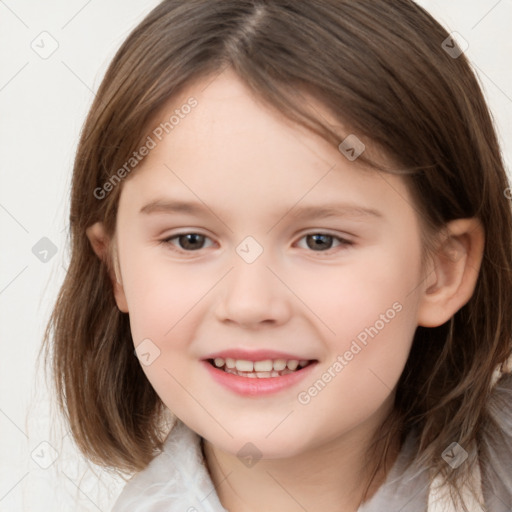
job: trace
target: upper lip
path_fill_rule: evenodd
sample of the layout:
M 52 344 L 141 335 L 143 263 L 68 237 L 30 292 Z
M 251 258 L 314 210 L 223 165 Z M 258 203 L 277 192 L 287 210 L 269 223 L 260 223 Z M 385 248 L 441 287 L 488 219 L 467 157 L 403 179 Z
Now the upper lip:
M 251 351 L 243 349 L 229 349 L 210 354 L 205 359 L 223 358 L 224 359 L 229 358 L 237 360 L 258 361 L 271 359 L 272 360 L 280 359 L 289 360 L 312 360 L 312 358 L 300 356 L 288 353 L 272 350 L 267 350 L 263 349 Z

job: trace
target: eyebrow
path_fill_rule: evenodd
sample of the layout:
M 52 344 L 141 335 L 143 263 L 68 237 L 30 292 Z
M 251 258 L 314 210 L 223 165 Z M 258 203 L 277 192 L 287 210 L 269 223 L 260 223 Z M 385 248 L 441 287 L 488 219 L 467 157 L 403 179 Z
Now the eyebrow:
M 373 208 L 369 208 L 350 203 L 328 203 L 315 206 L 312 205 L 295 208 L 295 206 L 285 208 L 281 218 L 289 214 L 296 219 L 311 218 L 309 219 L 339 217 L 346 217 L 358 219 L 374 218 L 382 220 L 385 218 L 383 213 Z M 186 213 L 196 215 L 204 215 L 209 211 L 213 213 L 211 209 L 203 203 L 197 202 L 188 202 L 179 200 L 159 199 L 150 202 L 140 209 L 140 213 L 146 214 L 157 213 L 165 213 L 169 214 L 178 213 Z

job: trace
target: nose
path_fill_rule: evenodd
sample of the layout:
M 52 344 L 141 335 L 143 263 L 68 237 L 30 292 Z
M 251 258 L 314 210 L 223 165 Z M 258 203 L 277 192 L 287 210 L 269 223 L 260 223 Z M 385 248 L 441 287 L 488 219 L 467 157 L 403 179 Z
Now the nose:
M 217 303 L 216 314 L 218 320 L 225 323 L 233 323 L 246 328 L 255 328 L 265 325 L 280 325 L 286 323 L 291 316 L 292 308 L 291 300 L 293 295 L 281 279 L 277 271 L 268 267 L 263 257 L 250 264 L 243 262 L 235 262 L 234 268 L 228 274 L 225 279 L 220 292 L 221 297 Z

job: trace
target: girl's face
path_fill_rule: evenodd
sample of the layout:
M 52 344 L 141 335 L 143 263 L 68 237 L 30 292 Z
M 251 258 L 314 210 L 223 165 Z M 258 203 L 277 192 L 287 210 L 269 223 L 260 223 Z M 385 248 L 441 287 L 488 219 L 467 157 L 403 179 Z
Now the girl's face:
M 267 458 L 285 458 L 376 428 L 392 407 L 395 387 L 407 359 L 417 322 L 422 290 L 420 228 L 408 191 L 399 177 L 364 171 L 350 151 L 343 152 L 257 102 L 232 73 L 227 71 L 214 80 L 197 83 L 162 113 L 161 122 L 168 121 L 178 108 L 180 120 L 167 133 L 161 128 L 150 136 L 156 145 L 123 183 L 118 212 L 116 234 L 121 286 L 115 294 L 120 308 L 129 314 L 134 343 L 145 374 L 167 407 L 191 428 L 222 450 L 236 455 L 242 449 Z M 206 361 L 217 356 L 222 359 L 270 361 L 279 370 L 281 359 L 314 362 L 286 377 L 234 377 Z M 198 103 L 192 108 L 180 109 L 192 95 Z M 269 369 L 268 362 L 259 364 L 257 370 Z M 243 371 L 245 362 L 234 363 Z

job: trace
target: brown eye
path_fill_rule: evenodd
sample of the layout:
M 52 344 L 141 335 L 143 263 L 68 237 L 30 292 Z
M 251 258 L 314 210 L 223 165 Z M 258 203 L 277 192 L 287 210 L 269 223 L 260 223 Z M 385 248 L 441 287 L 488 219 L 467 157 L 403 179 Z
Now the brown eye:
M 204 242 L 209 238 L 205 236 L 198 233 L 183 233 L 185 234 L 180 234 L 167 238 L 161 242 L 168 244 L 175 246 L 175 244 L 171 241 L 177 240 L 179 245 L 179 249 L 189 252 L 198 250 L 204 248 Z
M 334 237 L 329 235 L 323 234 L 316 234 L 312 235 L 306 235 L 307 243 L 308 247 L 314 250 L 320 249 L 330 249 L 334 241 Z
M 304 235 L 303 239 L 306 239 L 306 244 L 308 248 L 316 252 L 326 252 L 333 247 L 333 243 L 337 241 L 339 246 L 350 246 L 354 243 L 339 237 L 325 233 L 315 233 L 313 234 Z

